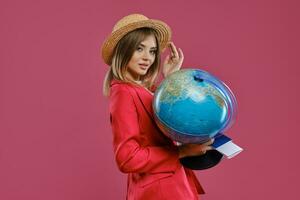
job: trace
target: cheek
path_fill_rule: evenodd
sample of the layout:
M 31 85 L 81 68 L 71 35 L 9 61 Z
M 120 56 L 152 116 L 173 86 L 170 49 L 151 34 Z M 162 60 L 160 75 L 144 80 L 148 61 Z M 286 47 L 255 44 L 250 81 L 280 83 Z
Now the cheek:
M 133 57 L 132 57 L 128 64 L 132 67 L 134 67 L 136 64 L 137 63 L 137 59 Z
M 139 58 L 140 57 L 138 53 L 139 52 L 134 52 L 130 60 L 130 62 L 136 62 Z
M 152 63 L 154 63 L 156 58 L 155 54 L 152 58 Z

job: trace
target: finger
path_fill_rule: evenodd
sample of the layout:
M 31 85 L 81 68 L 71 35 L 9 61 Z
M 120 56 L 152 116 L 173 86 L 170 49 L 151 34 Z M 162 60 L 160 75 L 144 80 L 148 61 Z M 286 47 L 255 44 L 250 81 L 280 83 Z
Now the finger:
M 164 64 L 167 64 L 169 62 L 170 56 L 171 55 L 167 55 L 164 61 Z
M 169 48 L 170 52 L 169 50 L 170 55 L 170 59 L 175 58 L 175 55 L 172 49 L 171 44 L 170 42 L 169 44 Z
M 181 48 L 178 48 L 179 52 L 179 58 L 182 59 L 184 58 L 184 56 L 183 52 Z
M 202 154 L 203 155 L 207 153 L 207 151 L 209 151 L 213 149 L 211 146 L 205 146 L 207 147 L 203 148 L 201 152 Z
M 206 150 L 202 150 L 200 155 L 204 155 L 206 152 Z
M 171 53 L 173 53 L 173 57 L 178 57 L 178 53 L 176 48 L 173 42 L 170 42 L 170 45 Z
M 204 149 L 202 150 L 207 151 L 212 150 L 214 148 L 211 146 L 206 146 L 202 148 Z

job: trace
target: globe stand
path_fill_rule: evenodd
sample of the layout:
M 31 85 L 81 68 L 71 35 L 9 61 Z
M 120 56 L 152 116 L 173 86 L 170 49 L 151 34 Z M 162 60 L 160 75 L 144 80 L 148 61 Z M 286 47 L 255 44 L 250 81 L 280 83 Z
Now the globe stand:
M 218 151 L 213 149 L 208 151 L 204 154 L 199 156 L 190 156 L 182 158 L 180 158 L 180 161 L 182 165 L 193 170 L 203 170 L 214 167 L 215 166 L 220 162 L 223 156 L 223 154 Z

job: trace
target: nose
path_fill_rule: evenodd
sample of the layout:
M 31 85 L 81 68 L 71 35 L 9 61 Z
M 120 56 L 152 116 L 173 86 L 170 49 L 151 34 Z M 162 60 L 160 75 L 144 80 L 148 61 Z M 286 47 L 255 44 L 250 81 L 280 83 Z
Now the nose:
M 150 60 L 151 56 L 150 52 L 146 51 L 144 51 L 142 59 L 143 58 L 145 60 Z

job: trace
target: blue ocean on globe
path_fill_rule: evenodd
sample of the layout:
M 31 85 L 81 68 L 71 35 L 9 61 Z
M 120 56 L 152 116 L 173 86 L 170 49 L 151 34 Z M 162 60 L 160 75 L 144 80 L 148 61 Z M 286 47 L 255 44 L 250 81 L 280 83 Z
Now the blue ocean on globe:
M 207 72 L 199 69 L 183 69 L 173 73 L 164 80 L 157 89 L 154 95 L 153 108 L 157 124 L 163 132 L 174 140 L 184 143 L 200 143 L 212 138 L 223 131 L 231 125 L 234 119 L 236 110 L 236 101 L 230 89 L 221 81 Z

